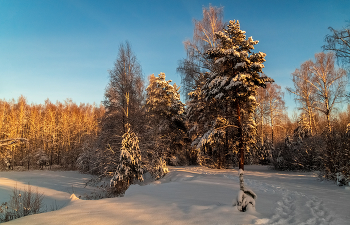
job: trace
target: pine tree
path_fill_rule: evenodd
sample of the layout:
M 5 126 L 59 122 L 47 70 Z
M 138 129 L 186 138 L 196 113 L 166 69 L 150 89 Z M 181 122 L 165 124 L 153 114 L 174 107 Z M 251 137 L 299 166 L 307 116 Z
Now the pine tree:
M 240 30 L 240 26 L 239 21 L 229 21 L 228 27 L 216 33 L 216 37 L 220 40 L 218 47 L 207 50 L 207 57 L 214 61 L 216 69 L 211 73 L 202 90 L 207 101 L 217 101 L 226 106 L 226 111 L 231 113 L 234 118 L 234 124 L 230 124 L 225 126 L 234 126 L 237 130 L 238 144 L 238 148 L 240 155 L 239 165 L 241 181 L 239 198 L 237 200 L 237 206 L 242 211 L 246 210 L 250 202 L 245 201 L 244 198 L 255 196 L 252 192 L 244 187 L 243 181 L 244 159 L 244 151 L 249 150 L 249 146 L 254 143 L 255 123 L 252 116 L 256 106 L 255 96 L 257 87 L 266 87 L 266 82 L 271 82 L 271 79 L 261 75 L 266 53 L 255 53 L 251 52 L 259 41 L 254 41 L 251 36 L 247 39 L 244 31 Z

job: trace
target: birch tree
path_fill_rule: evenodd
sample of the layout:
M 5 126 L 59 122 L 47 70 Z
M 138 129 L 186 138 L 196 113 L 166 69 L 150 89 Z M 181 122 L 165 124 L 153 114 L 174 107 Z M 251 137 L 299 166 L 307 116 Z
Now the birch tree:
M 256 106 L 254 118 L 255 118 L 255 122 L 257 126 L 257 136 L 259 137 L 260 145 L 261 146 L 263 146 L 264 142 L 264 125 L 265 123 L 268 110 L 268 106 L 266 100 L 266 91 L 265 89 L 261 87 L 262 88 L 258 88 L 256 94 L 256 100 L 257 104 Z
M 301 110 L 307 115 L 308 121 L 308 126 L 311 135 L 312 135 L 316 127 L 314 123 L 313 124 L 314 118 L 314 114 L 313 110 L 316 108 L 316 103 L 315 88 L 310 81 L 314 78 L 311 77 L 313 76 L 310 70 L 310 67 L 312 63 L 311 61 L 306 61 L 301 65 L 300 69 L 296 69 L 294 73 L 292 73 L 292 80 L 295 88 L 287 87 L 286 89 L 288 92 L 295 95 L 295 100 L 299 105 L 299 110 Z
M 283 101 L 284 94 L 281 90 L 281 86 L 278 85 L 274 83 L 273 84 L 269 83 L 268 83 L 265 90 L 266 91 L 265 100 L 266 98 L 268 122 L 269 121 L 270 122 L 271 132 L 271 141 L 273 145 L 274 143 L 274 139 L 275 127 L 280 127 L 280 125 L 285 114 L 284 115 L 285 109 L 286 109 L 284 99 Z
M 203 7 L 203 16 L 202 20 L 193 20 L 194 25 L 194 29 L 193 36 L 192 40 L 188 40 L 184 41 L 184 45 L 187 55 L 186 59 L 180 60 L 177 70 L 181 75 L 181 82 L 184 95 L 187 100 L 188 98 L 188 92 L 194 91 L 196 84 L 196 80 L 200 79 L 204 75 L 208 72 L 212 70 L 213 64 L 205 55 L 207 50 L 210 48 L 215 48 L 218 44 L 218 40 L 215 33 L 219 31 L 224 27 L 223 18 L 223 8 L 209 5 L 209 7 Z
M 324 53 L 323 52 L 315 54 L 315 62 L 310 63 L 309 69 L 312 74 L 311 78 L 308 82 L 315 90 L 315 96 L 316 100 L 314 109 L 316 109 L 325 115 L 327 120 L 327 127 L 328 131 L 331 131 L 331 124 L 330 124 L 332 112 L 336 104 L 341 102 L 345 96 L 346 76 L 345 70 L 341 69 L 336 69 L 334 65 L 334 54 L 330 52 L 331 53 Z

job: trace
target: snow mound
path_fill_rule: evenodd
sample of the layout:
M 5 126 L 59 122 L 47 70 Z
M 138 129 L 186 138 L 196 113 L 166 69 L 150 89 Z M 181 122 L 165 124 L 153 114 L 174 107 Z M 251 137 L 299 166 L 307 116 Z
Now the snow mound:
M 76 198 L 76 195 L 73 193 L 70 197 L 71 201 L 75 201 L 80 200 L 77 196 Z

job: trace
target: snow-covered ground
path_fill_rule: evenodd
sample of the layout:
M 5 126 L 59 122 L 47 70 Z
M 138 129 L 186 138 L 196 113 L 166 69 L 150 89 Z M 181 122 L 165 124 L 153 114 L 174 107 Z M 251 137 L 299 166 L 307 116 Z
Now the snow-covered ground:
M 29 216 L 11 221 L 7 224 L 337 224 L 335 225 L 350 224 L 350 191 L 336 185 L 332 182 L 320 182 L 313 173 L 289 172 L 273 171 L 264 166 L 245 166 L 245 185 L 250 188 L 258 195 L 256 211 L 242 213 L 232 206 L 232 200 L 236 198 L 239 187 L 238 170 L 217 170 L 200 167 L 169 167 L 170 172 L 162 179 L 143 186 L 133 185 L 128 189 L 124 197 L 95 200 L 82 200 L 75 197 L 89 194 L 94 191 L 93 187 L 84 187 L 91 176 L 72 171 L 40 171 L 18 172 L 0 172 L 0 202 L 8 201 L 14 184 L 20 188 L 29 184 L 45 194 L 45 203 L 48 209 L 62 207 L 58 210 Z

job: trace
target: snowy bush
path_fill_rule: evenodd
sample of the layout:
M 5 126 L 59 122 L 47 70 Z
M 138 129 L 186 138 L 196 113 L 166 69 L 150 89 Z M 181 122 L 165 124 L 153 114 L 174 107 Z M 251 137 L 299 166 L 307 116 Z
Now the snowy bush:
M 266 165 L 270 164 L 271 160 L 271 155 L 274 150 L 274 146 L 273 145 L 269 139 L 265 139 L 264 143 L 263 145 L 259 144 L 257 147 L 256 151 L 256 155 L 255 156 L 258 164 L 265 165 Z
M 180 163 L 178 163 L 178 158 L 175 156 L 171 156 L 170 159 L 170 165 L 175 166 L 176 166 Z
M 272 154 L 272 164 L 275 169 L 280 170 L 291 170 L 314 171 L 320 171 L 318 176 L 322 179 L 334 180 L 339 185 L 346 185 L 350 180 L 350 136 L 348 133 L 344 133 L 334 130 L 330 133 L 326 132 L 315 136 L 311 136 L 304 132 L 299 132 L 301 129 L 296 129 L 295 135 L 292 141 L 290 137 L 286 137 L 284 144 L 278 144 Z
M 284 143 L 278 143 L 275 148 L 272 152 L 272 164 L 275 169 L 282 170 L 299 170 L 306 171 L 319 170 L 322 163 L 321 157 L 323 152 L 326 145 L 325 138 L 318 136 L 311 136 L 311 131 L 303 116 L 301 116 L 298 126 L 293 132 L 293 137 L 287 136 L 285 138 Z
M 320 166 L 322 162 L 321 158 L 325 143 L 320 137 L 315 136 L 302 139 L 300 136 L 295 137 L 293 141 L 289 136 L 287 136 L 284 143 L 278 143 L 272 153 L 272 164 L 275 169 L 280 170 L 292 170 L 311 171 L 320 169 Z
M 342 186 L 347 185 L 347 184 L 350 180 L 350 177 L 348 178 L 340 172 L 339 172 L 337 173 L 336 174 L 336 179 L 337 179 L 336 181 L 338 186 Z
M 90 164 L 91 160 L 88 152 L 84 152 L 80 154 L 77 160 L 76 166 L 79 171 L 85 173 L 90 171 Z
M 162 178 L 164 176 L 168 173 L 168 169 L 166 165 L 166 161 L 159 157 L 153 159 L 152 165 L 148 172 L 150 172 L 153 178 L 157 180 L 158 179 Z
M 350 135 L 347 133 L 343 134 L 335 132 L 331 132 L 333 133 L 327 135 L 327 139 L 326 147 L 322 155 L 322 162 L 321 169 L 323 178 L 336 181 L 338 180 L 339 176 L 342 176 L 345 183 L 350 180 Z

